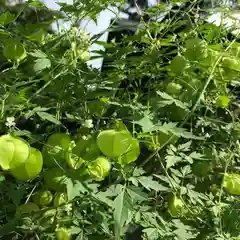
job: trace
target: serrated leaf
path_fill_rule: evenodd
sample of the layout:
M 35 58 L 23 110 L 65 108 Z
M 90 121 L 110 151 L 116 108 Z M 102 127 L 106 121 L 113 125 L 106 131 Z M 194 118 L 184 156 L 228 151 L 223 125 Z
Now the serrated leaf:
M 164 92 L 159 91 L 155 92 L 162 98 L 166 100 L 174 100 L 174 98 L 168 94 Z
M 192 141 L 189 141 L 185 143 L 178 146 L 178 150 L 181 151 L 186 152 L 190 150 L 190 147 L 192 143 Z
M 124 204 L 124 200 L 125 196 L 126 187 L 123 187 L 121 192 L 120 193 L 115 199 L 113 204 L 114 212 L 113 214 L 114 218 L 115 237 L 116 240 L 120 240 L 121 232 L 122 227 L 125 220 L 126 222 L 128 214 L 128 210 L 127 208 Z
M 202 154 L 198 153 L 194 151 L 195 152 L 192 152 L 189 156 L 190 158 L 195 159 L 201 159 L 205 156 Z
M 181 157 L 173 155 L 167 155 L 165 159 L 166 161 L 166 167 L 167 169 L 173 166 L 177 163 L 181 161 L 182 159 Z
M 145 172 L 142 168 L 134 168 L 133 175 L 131 176 L 136 177 L 143 175 Z
M 140 190 L 139 188 L 134 186 L 131 186 L 127 188 L 127 191 L 133 202 L 133 203 L 140 202 L 144 201 L 148 199 L 148 195 Z
M 128 179 L 131 183 L 132 181 L 132 183 L 134 186 L 138 186 L 138 181 L 136 177 L 131 177 Z
M 167 191 L 170 190 L 166 187 L 157 182 L 158 181 L 152 180 L 152 177 L 151 177 L 142 176 L 138 178 L 139 183 L 145 188 L 150 191 L 150 190 L 161 191 Z
M 179 127 L 178 128 L 176 123 L 169 122 L 171 123 L 164 123 L 162 126 L 162 130 L 164 130 L 170 132 L 176 136 L 185 138 L 190 139 L 203 140 L 204 138 L 205 137 L 200 137 L 196 136 L 190 132 L 189 133 L 186 129 Z
M 51 61 L 47 58 L 42 58 L 35 60 L 35 65 L 34 63 L 33 68 L 35 72 L 39 72 L 47 68 L 50 68 L 51 66 Z
M 107 197 L 108 196 L 104 193 L 106 192 L 100 192 L 95 195 L 94 196 L 102 202 L 106 204 L 110 207 L 112 208 L 113 206 L 113 201 Z
M 168 94 L 164 92 L 158 91 L 157 90 L 157 94 L 163 99 L 165 100 L 163 100 L 158 102 L 158 106 L 161 107 L 166 107 L 164 106 L 175 104 L 176 106 L 181 108 L 185 110 L 190 110 L 188 109 L 189 105 L 190 104 L 184 103 L 182 102 L 177 99 L 174 98 Z
M 155 240 L 159 239 L 159 234 L 157 228 L 145 228 L 147 229 L 143 229 L 143 231 L 146 235 L 148 240 Z
M 61 122 L 58 120 L 52 115 L 46 112 L 37 112 L 38 116 L 44 120 L 47 120 L 58 125 L 61 125 Z
M 185 240 L 192 239 L 196 237 L 196 235 L 191 233 L 192 228 L 190 226 L 186 225 L 184 225 L 179 219 L 175 219 L 173 220 L 175 227 L 178 229 L 174 230 L 174 234 L 175 234 L 178 240 Z
M 203 137 L 199 137 L 194 135 L 193 133 L 189 132 L 185 129 L 177 126 L 177 123 L 170 122 L 168 123 L 160 124 L 156 124 L 150 129 L 144 129 L 148 132 L 156 131 L 160 131 L 167 134 L 171 133 L 176 136 L 179 137 L 181 137 L 189 139 L 203 140 L 205 138 Z
M 78 181 L 73 182 L 72 179 L 68 178 L 67 181 L 66 185 L 67 191 L 68 201 L 70 201 L 74 199 L 75 197 L 80 196 L 81 193 L 85 194 L 86 193 L 89 191 L 84 187 L 82 183 Z
M 154 125 L 149 116 L 146 116 L 144 117 L 138 121 L 134 121 L 134 123 L 140 125 L 142 127 L 142 131 L 145 132 L 149 132 L 153 130 L 151 129 L 155 126 Z
M 153 174 L 153 176 L 154 176 L 162 181 L 163 181 L 169 184 L 170 182 L 168 177 L 161 175 Z

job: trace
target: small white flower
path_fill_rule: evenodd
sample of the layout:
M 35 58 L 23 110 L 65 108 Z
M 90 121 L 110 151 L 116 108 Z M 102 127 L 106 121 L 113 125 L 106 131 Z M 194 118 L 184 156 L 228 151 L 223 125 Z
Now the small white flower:
M 91 84 L 87 85 L 86 86 L 89 92 L 90 91 L 95 91 L 97 89 L 97 85 L 93 84 L 89 85 Z
M 76 145 L 75 141 L 71 141 L 71 146 L 72 148 L 76 147 Z
M 70 202 L 68 205 L 67 203 L 64 207 L 64 210 L 68 213 L 66 214 L 70 214 L 70 213 L 72 210 L 72 205 Z
M 85 120 L 85 122 L 83 124 L 84 127 L 89 128 L 93 128 L 93 125 L 92 121 L 93 123 L 92 119 L 89 119 Z
M 7 117 L 5 125 L 8 127 L 14 127 L 16 125 L 15 120 L 15 118 L 13 117 Z
M 83 135 L 82 138 L 83 140 L 87 140 L 87 136 Z

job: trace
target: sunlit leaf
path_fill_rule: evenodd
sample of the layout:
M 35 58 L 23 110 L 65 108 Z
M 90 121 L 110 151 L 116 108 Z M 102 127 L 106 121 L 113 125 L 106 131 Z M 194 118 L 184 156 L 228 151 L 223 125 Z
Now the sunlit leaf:
M 47 58 L 40 58 L 36 60 L 35 61 L 35 62 L 33 66 L 33 68 L 35 72 L 39 72 L 46 69 L 51 68 L 51 61 Z
M 8 11 L 5 12 L 0 15 L 0 25 L 4 25 L 3 26 L 8 24 L 12 22 L 15 18 L 15 15 L 11 13 Z

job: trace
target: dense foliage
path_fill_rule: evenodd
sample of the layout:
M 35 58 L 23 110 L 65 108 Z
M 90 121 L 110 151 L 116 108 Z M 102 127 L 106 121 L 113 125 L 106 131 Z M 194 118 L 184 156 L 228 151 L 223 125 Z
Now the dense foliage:
M 73 5 L 61 4 L 61 11 L 65 14 L 49 14 L 49 20 L 38 18 L 31 24 L 24 20 L 25 9 L 47 10 L 45 6 L 35 1 L 28 1 L 17 13 L 6 8 L 0 16 L 0 101 L 0 235 L 5 239 L 98 239 L 134 239 L 134 235 L 139 231 L 142 239 L 186 240 L 190 239 L 207 240 L 240 240 L 240 141 L 239 103 L 238 98 L 240 82 L 240 50 L 239 33 L 232 34 L 234 29 L 205 22 L 209 10 L 203 8 L 202 1 L 182 1 L 185 5 L 179 6 L 175 0 L 170 1 L 173 7 L 162 21 L 150 21 L 158 15 L 167 11 L 170 7 L 163 3 L 144 11 L 135 34 L 123 35 L 120 41 L 98 42 L 99 35 L 91 37 L 85 31 L 77 29 L 79 22 L 87 17 L 96 20 L 99 13 L 111 5 L 121 8 L 125 1 L 101 0 L 75 1 Z M 88 65 L 89 46 L 94 43 L 104 46 L 106 51 L 95 51 L 99 55 L 90 58 L 104 57 L 104 65 L 101 71 Z M 72 28 L 55 34 L 49 31 L 51 22 L 59 18 L 72 22 Z M 230 13 L 229 9 L 221 8 L 225 16 Z M 119 31 L 112 24 L 108 30 Z

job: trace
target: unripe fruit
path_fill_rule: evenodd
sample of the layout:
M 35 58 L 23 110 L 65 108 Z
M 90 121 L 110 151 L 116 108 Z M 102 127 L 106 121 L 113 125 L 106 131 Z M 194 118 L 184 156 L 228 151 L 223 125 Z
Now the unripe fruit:
M 108 175 L 111 168 L 111 164 L 109 160 L 107 158 L 103 157 L 98 157 L 95 161 L 91 162 L 89 166 L 88 165 L 88 170 L 91 175 L 95 177 L 99 180 L 101 180 L 105 178 Z
M 183 211 L 184 204 L 182 200 L 174 195 L 170 201 L 169 204 L 168 211 L 172 217 L 178 217 L 182 215 L 182 211 Z
M 56 193 L 56 194 L 54 198 L 54 206 L 57 207 L 66 203 L 67 203 L 67 201 L 68 199 L 66 194 L 64 193 Z
M 34 203 L 35 203 L 41 206 L 45 206 L 49 205 L 52 201 L 53 197 L 52 193 L 49 191 L 39 191 L 41 192 L 37 192 L 34 196 L 33 199 Z

